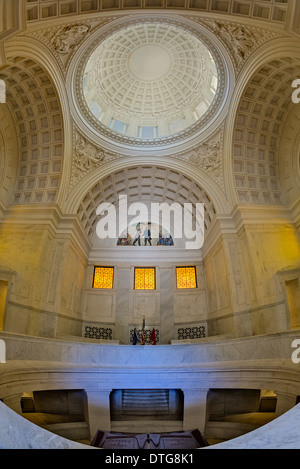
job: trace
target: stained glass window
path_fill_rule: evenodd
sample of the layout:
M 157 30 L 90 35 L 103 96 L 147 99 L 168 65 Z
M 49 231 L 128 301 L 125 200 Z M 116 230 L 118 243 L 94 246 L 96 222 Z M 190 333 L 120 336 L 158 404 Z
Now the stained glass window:
M 139 290 L 150 289 L 155 289 L 155 268 L 135 268 L 134 287 L 134 288 Z
M 113 288 L 113 284 L 114 268 L 112 267 L 95 267 L 94 270 L 93 288 L 106 288 L 110 289 Z
M 196 267 L 194 266 L 191 267 L 178 267 L 176 268 L 176 272 L 177 288 L 181 289 L 192 288 L 197 288 Z

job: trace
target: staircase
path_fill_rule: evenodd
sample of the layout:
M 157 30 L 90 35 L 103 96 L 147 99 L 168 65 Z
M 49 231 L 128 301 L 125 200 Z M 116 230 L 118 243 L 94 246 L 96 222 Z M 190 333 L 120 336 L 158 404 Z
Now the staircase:
M 169 390 L 157 390 L 137 389 L 135 390 L 122 390 L 122 415 L 143 416 L 151 416 L 153 417 L 161 415 L 168 415 L 169 411 Z

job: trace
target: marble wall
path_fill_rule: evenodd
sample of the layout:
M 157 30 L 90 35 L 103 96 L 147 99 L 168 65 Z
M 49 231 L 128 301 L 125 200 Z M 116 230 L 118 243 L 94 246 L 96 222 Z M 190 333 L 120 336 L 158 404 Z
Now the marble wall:
M 81 334 L 81 315 L 83 286 L 85 277 L 86 263 L 85 257 L 80 247 L 72 234 L 72 229 L 68 232 L 60 233 L 53 229 L 51 217 L 45 223 L 31 223 L 23 222 L 18 224 L 14 222 L 1 225 L 0 257 L 0 280 L 7 283 L 7 289 L 3 319 L 3 329 L 23 334 L 36 336 L 53 337 L 60 333 Z
M 114 285 L 112 289 L 96 289 L 92 287 L 93 281 L 94 263 L 88 265 L 86 279 L 83 307 L 83 324 L 105 327 L 113 327 L 113 337 L 126 344 L 130 343 L 130 330 L 142 328 L 144 317 L 146 329 L 155 328 L 159 333 L 159 343 L 166 344 L 176 337 L 178 328 L 192 326 L 199 323 L 204 324 L 207 316 L 206 291 L 203 267 L 201 263 L 197 263 L 198 289 L 178 290 L 176 286 L 176 265 L 156 262 L 156 290 L 134 290 L 134 268 L 137 264 L 116 262 L 113 264 L 106 264 L 114 267 Z
M 299 303 L 296 298 L 299 293 L 299 273 L 283 280 L 282 273 L 295 272 L 300 266 L 300 249 L 299 234 L 292 223 L 282 222 L 240 223 L 240 227 L 224 231 L 221 226 L 215 237 L 208 239 L 209 249 L 203 248 L 203 260 L 198 252 L 193 258 L 186 250 L 158 251 L 144 250 L 130 257 L 128 251 L 124 258 L 115 250 L 103 259 L 103 252 L 91 251 L 83 233 L 78 227 L 75 218 L 58 216 L 55 210 L 47 209 L 41 212 L 30 210 L 14 214 L 2 224 L 0 250 L 0 280 L 5 286 L 6 294 L 4 310 L 1 314 L 4 330 L 25 334 L 48 337 L 66 336 L 83 336 L 85 325 L 112 330 L 112 338 L 126 344 L 130 343 L 130 334 L 134 328 L 141 328 L 145 316 L 146 329 L 157 329 L 161 345 L 180 338 L 177 331 L 203 326 L 207 335 L 232 335 L 238 337 L 277 332 L 299 327 L 300 321 Z M 134 291 L 134 266 L 156 266 L 156 290 Z M 198 285 L 196 289 L 180 290 L 176 288 L 176 265 L 197 265 Z M 113 289 L 103 290 L 92 288 L 94 265 L 111 265 L 116 269 Z
M 219 239 L 204 257 L 208 304 L 208 315 L 207 319 L 209 335 L 227 334 L 233 331 L 236 337 L 261 334 L 287 330 L 291 327 L 290 312 L 292 301 L 288 305 L 287 296 L 294 298 L 298 290 L 297 285 L 293 292 L 287 292 L 287 284 L 280 280 L 280 273 L 292 271 L 300 267 L 300 248 L 299 237 L 293 224 L 287 223 L 279 223 L 244 224 L 237 233 L 226 234 Z M 293 314 L 293 320 L 295 327 L 299 324 L 297 303 Z M 296 285 L 299 281 L 299 275 L 292 277 Z

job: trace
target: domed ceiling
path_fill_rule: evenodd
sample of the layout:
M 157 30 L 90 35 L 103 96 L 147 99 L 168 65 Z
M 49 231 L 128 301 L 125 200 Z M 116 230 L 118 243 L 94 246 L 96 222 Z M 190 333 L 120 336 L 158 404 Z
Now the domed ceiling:
M 218 49 L 201 31 L 187 28 L 173 22 L 153 20 L 130 23 L 115 28 L 113 33 L 95 36 L 95 40 L 91 41 L 88 49 L 81 52 L 74 74 L 76 83 L 75 94 L 81 116 L 86 123 L 98 135 L 109 141 L 137 146 L 152 147 L 182 141 L 200 133 L 206 125 L 211 122 L 218 112 L 224 99 L 225 79 L 225 67 Z
M 194 36 L 187 32 L 171 25 L 146 23 L 132 26 L 115 33 L 98 46 L 89 59 L 84 72 L 83 90 L 86 102 L 93 115 L 102 123 L 114 131 L 134 138 L 151 139 L 164 137 L 180 132 L 201 119 L 210 106 L 215 96 L 218 83 L 217 69 L 213 58 L 206 46 Z

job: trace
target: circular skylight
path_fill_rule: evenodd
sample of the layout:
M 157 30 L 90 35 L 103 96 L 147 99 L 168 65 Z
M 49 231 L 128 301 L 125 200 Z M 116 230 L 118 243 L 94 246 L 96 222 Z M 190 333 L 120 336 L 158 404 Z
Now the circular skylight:
M 216 63 L 206 44 L 198 37 L 187 30 L 171 24 L 145 22 L 125 27 L 102 40 L 92 52 L 85 64 L 82 74 L 82 101 L 93 121 L 99 129 L 137 142 L 158 141 L 183 133 L 200 122 L 211 108 L 216 97 L 219 84 L 218 71 Z

